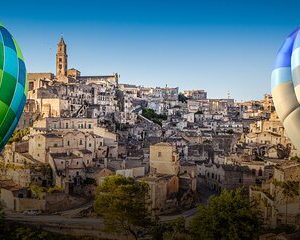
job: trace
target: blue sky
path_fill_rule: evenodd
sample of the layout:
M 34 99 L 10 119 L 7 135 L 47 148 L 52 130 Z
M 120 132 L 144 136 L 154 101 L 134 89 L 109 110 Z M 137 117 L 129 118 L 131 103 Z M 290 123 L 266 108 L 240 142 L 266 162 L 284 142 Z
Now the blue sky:
M 118 72 L 121 76 L 121 82 L 149 86 L 177 86 L 181 89 L 204 89 L 208 91 L 208 97 L 227 97 L 228 90 L 236 100 L 260 99 L 266 93 L 270 92 L 270 75 L 276 54 L 285 37 L 300 24 L 300 0 L 253 0 L 249 1 L 233 0 L 206 1 L 186 0 L 112 0 L 108 1 L 96 0 L 79 1 L 75 0 L 23 1 L 2 1 L 1 8 L 0 20 L 9 29 L 21 45 L 29 72 L 55 72 L 55 61 L 56 45 L 62 32 L 68 45 L 69 67 L 74 67 L 80 70 L 84 75 L 107 74 Z

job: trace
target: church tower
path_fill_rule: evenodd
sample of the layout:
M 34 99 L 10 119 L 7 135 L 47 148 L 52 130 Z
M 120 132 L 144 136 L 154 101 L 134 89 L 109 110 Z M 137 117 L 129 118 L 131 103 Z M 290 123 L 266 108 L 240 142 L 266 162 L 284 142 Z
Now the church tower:
M 67 51 L 67 47 L 64 41 L 63 37 L 61 37 L 60 41 L 58 44 L 57 52 L 56 57 L 56 77 L 59 78 L 66 77 L 67 75 L 68 61 L 67 63 L 68 58 Z

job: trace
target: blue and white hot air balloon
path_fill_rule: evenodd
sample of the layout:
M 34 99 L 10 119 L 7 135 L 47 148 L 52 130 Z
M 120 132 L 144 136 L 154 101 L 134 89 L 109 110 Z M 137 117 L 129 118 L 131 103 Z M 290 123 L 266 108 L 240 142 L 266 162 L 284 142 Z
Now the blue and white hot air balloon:
M 285 128 L 287 134 L 296 148 L 300 150 L 300 26 L 288 36 L 282 46 L 278 52 L 275 63 L 271 78 L 272 84 L 272 94 L 274 103 L 277 113 Z

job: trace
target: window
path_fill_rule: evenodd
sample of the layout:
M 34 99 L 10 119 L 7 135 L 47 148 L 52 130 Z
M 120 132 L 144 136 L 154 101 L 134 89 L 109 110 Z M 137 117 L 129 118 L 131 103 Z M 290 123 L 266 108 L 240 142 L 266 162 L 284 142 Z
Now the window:
M 70 141 L 67 141 L 67 145 L 70 146 Z
M 24 197 L 23 193 L 18 193 L 18 198 L 24 198 Z
M 79 145 L 83 145 L 83 142 L 81 138 L 79 144 Z
M 29 90 L 33 90 L 34 88 L 34 84 L 35 83 L 31 82 L 29 84 Z
M 162 153 L 160 152 L 158 152 L 158 157 L 161 157 L 162 155 Z
M 91 124 L 88 124 L 88 128 L 91 129 L 92 128 Z

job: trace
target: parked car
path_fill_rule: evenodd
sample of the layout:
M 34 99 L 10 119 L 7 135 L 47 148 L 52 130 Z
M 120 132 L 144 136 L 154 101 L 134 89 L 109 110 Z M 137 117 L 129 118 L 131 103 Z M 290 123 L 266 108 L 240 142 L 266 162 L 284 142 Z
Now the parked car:
M 41 213 L 41 211 L 39 210 L 27 210 L 22 213 L 25 215 L 37 215 Z

